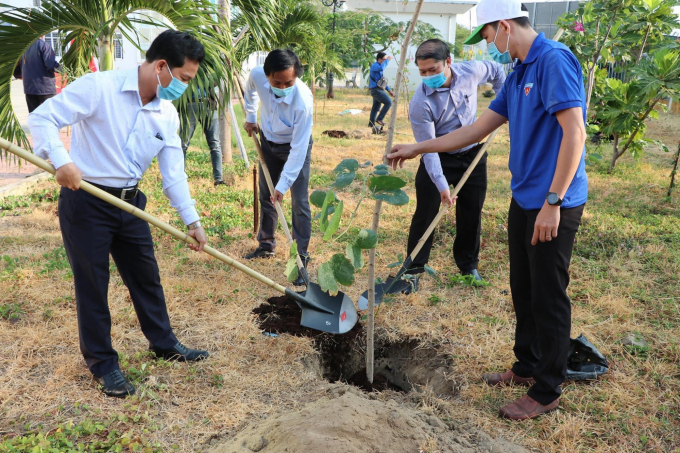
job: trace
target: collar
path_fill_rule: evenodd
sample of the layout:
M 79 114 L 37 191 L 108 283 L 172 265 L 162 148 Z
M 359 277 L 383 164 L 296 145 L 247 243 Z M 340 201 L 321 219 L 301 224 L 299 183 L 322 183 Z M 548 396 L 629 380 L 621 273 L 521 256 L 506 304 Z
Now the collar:
M 450 68 L 451 69 L 452 77 L 451 86 L 447 88 L 448 87 L 442 87 L 434 89 L 424 84 L 422 84 L 425 90 L 425 96 L 429 96 L 436 92 L 447 91 L 451 90 L 454 88 L 456 80 L 459 76 L 454 69 L 453 63 Z
M 269 91 L 275 102 L 279 103 L 283 102 L 287 104 L 291 104 L 292 103 L 294 94 L 296 90 L 294 90 L 287 96 L 283 98 L 277 98 L 276 96 L 271 89 L 271 86 L 267 80 L 263 85 L 265 89 Z M 297 86 L 297 79 L 296 81 L 294 86 Z
M 139 75 L 138 73 L 140 66 L 138 66 L 133 69 L 126 71 L 125 79 L 121 88 L 121 92 L 136 92 L 141 104 L 141 99 L 139 95 Z M 144 106 L 143 105 L 143 109 L 150 110 L 154 110 L 159 111 L 161 106 L 161 100 L 156 96 L 153 100 Z
M 521 64 L 528 64 L 534 62 L 539 55 L 544 44 L 546 40 L 544 33 L 542 31 L 535 39 L 532 44 L 528 54 L 526 58 Z

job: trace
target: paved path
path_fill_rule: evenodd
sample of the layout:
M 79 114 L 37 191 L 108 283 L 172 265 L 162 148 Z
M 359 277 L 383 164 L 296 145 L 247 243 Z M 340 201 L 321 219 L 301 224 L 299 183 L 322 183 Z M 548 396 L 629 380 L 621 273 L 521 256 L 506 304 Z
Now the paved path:
M 4 149 L 0 161 L 0 188 L 20 181 L 27 177 L 43 171 L 27 162 L 19 162 L 12 154 L 6 159 Z M 11 82 L 11 95 L 12 105 L 23 129 L 29 137 L 29 141 L 32 142 L 28 128 L 27 123 L 28 112 L 23 91 L 23 85 L 21 80 L 15 80 Z M 68 137 L 65 130 L 62 130 L 60 135 L 67 150 L 70 148 L 70 137 Z

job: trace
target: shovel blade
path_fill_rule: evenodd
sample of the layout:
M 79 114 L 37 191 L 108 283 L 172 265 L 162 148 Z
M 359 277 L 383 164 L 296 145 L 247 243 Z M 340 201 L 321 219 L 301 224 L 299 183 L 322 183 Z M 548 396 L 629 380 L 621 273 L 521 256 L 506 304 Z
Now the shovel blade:
M 324 292 L 318 284 L 310 283 L 306 291 L 302 293 L 305 298 L 326 309 L 333 312 L 331 314 L 320 311 L 298 303 L 302 311 L 301 325 L 317 330 L 337 334 L 342 334 L 347 332 L 353 328 L 358 320 L 358 315 L 353 302 L 347 295 L 341 292 L 334 296 Z
M 400 293 L 409 294 L 413 289 L 411 283 L 405 280 L 401 279 L 395 282 L 394 277 L 390 276 L 385 282 L 375 285 L 375 306 L 379 305 L 383 300 L 383 296 L 386 294 L 396 294 Z M 368 309 L 368 290 L 362 293 L 358 301 L 359 310 L 364 310 Z

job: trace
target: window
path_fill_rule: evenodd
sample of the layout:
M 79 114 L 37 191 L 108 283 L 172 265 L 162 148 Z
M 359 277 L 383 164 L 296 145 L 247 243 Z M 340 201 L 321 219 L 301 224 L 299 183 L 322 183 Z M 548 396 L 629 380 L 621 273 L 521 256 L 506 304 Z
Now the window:
M 114 37 L 114 58 L 117 59 L 122 59 L 123 57 L 123 38 L 122 33 L 116 33 Z
M 54 31 L 45 36 L 45 41 L 51 46 L 55 53 L 55 57 L 62 57 L 61 39 L 58 31 Z
M 33 0 L 33 7 L 37 8 L 41 7 L 41 4 L 42 0 Z

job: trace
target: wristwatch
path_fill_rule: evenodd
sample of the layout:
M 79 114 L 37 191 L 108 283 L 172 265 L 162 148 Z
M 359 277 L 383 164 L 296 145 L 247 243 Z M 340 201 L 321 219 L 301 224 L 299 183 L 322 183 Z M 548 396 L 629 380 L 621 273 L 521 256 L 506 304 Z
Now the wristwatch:
M 194 222 L 188 225 L 187 224 L 188 230 L 194 230 L 202 227 L 201 223 L 198 220 Z
M 563 199 L 559 197 L 558 193 L 552 192 L 548 192 L 547 196 L 546 197 L 547 203 L 552 206 L 561 206 Z

